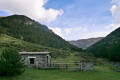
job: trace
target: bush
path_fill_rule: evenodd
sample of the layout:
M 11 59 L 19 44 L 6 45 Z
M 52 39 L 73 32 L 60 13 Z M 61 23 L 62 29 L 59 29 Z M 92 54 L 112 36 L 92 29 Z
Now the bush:
M 109 57 L 109 60 L 112 61 L 116 62 L 120 62 L 120 53 L 118 51 L 117 53 L 115 52 L 113 53 L 111 53 Z
M 19 55 L 18 51 L 11 49 L 5 48 L 7 49 L 3 49 L 1 52 L 0 61 L 0 75 L 3 76 L 10 76 L 19 75 L 23 73 L 25 69 L 24 68 L 23 64 L 21 60 L 21 56 Z

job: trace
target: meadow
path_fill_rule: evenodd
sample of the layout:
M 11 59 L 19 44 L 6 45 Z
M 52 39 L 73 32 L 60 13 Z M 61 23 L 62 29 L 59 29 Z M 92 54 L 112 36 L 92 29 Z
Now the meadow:
M 26 70 L 22 75 L 14 77 L 0 77 L 0 80 L 120 80 L 120 73 L 112 70 L 107 66 L 105 67 L 101 66 L 103 67 L 99 66 L 100 67 L 96 66 L 94 71 L 85 71 L 87 72 L 83 71 L 79 71 L 67 70 L 63 70 L 63 72 L 60 70 L 47 70 L 31 69 L 27 69 L 26 67 Z

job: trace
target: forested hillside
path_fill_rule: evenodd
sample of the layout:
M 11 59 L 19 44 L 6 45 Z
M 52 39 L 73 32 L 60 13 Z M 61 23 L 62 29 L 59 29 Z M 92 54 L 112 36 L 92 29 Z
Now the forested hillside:
M 18 39 L 21 39 L 25 41 L 38 44 L 49 47 L 58 48 L 60 49 L 61 48 L 65 50 L 69 50 L 69 49 L 73 51 L 80 51 L 83 49 L 78 48 L 75 46 L 71 44 L 70 44 L 66 41 L 57 35 L 56 34 L 55 35 L 53 31 L 47 28 L 47 26 L 41 24 L 25 16 L 21 15 L 12 15 L 14 16 L 2 17 L 0 19 L 0 33 L 2 34 L 6 34 L 10 36 L 14 37 Z
M 92 46 L 87 49 L 87 51 L 92 53 L 97 57 L 107 58 L 112 61 L 120 61 L 120 27 L 111 33 L 106 37 Z

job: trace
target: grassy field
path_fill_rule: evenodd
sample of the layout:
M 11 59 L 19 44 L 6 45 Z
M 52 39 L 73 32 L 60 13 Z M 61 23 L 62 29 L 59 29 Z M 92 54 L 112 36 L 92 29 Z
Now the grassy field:
M 64 70 L 63 72 L 60 70 L 44 70 L 30 69 L 26 69 L 26 70 L 21 76 L 13 77 L 0 77 L 0 80 L 120 80 L 120 73 L 118 72 L 113 71 L 108 68 L 110 67 L 95 67 L 95 71 L 86 71 L 88 72 L 80 71 L 76 71 Z

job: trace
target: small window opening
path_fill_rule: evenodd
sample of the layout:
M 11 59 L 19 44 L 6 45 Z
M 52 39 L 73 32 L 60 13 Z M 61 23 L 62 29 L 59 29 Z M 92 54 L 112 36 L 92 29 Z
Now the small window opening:
M 34 64 L 35 59 L 34 58 L 30 58 L 30 64 Z

